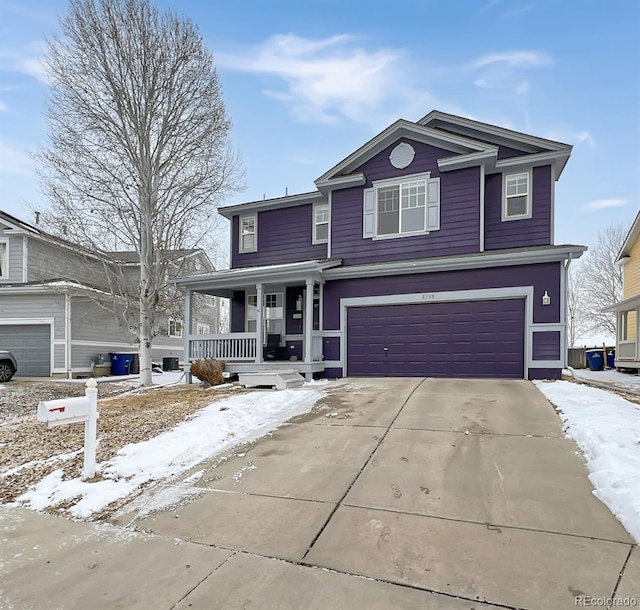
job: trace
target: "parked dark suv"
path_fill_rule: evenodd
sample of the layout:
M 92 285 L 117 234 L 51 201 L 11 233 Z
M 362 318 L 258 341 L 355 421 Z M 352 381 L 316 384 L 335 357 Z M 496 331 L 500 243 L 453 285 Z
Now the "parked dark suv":
M 17 363 L 14 357 L 11 352 L 4 350 L 0 350 L 0 382 L 6 382 L 10 380 L 14 375 L 17 370 Z

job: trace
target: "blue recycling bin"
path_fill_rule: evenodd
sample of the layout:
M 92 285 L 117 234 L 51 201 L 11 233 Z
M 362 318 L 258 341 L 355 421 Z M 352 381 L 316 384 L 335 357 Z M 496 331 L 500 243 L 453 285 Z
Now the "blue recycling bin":
M 613 350 L 608 352 L 607 357 L 607 366 L 612 369 L 615 368 L 615 351 Z
M 127 375 L 130 373 L 131 365 L 133 361 L 135 355 L 131 353 L 110 353 L 112 372 L 113 375 Z
M 604 366 L 604 351 L 601 349 L 593 349 L 585 351 L 588 366 L 591 371 L 598 371 L 603 370 Z

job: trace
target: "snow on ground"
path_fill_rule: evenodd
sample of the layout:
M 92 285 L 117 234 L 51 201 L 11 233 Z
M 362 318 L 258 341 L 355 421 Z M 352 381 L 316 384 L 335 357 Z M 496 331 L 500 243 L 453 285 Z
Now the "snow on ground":
M 79 479 L 62 480 L 62 469 L 52 472 L 27 492 L 16 499 L 15 505 L 22 505 L 39 511 L 66 502 L 72 503 L 68 511 L 73 517 L 86 518 L 115 501 L 127 497 L 146 482 L 163 480 L 187 470 L 203 460 L 240 444 L 258 439 L 293 417 L 310 411 L 316 402 L 326 395 L 315 385 L 307 384 L 303 388 L 274 391 L 256 391 L 220 400 L 199 411 L 195 416 L 172 429 L 147 441 L 124 446 L 114 458 L 97 466 L 97 472 L 102 478 L 96 481 L 86 482 Z
M 588 381 L 594 381 L 614 385 L 622 389 L 628 389 L 636 391 L 640 391 L 640 375 L 620 372 L 614 369 L 609 369 L 598 371 L 592 371 L 589 369 L 576 369 L 570 368 L 568 372 L 578 379 Z
M 566 434 L 575 441 L 584 454 L 589 472 L 589 479 L 594 487 L 594 495 L 602 501 L 621 522 L 636 541 L 640 543 L 640 406 L 630 402 L 615 394 L 608 391 L 566 381 L 535 382 L 537 386 L 559 410 Z

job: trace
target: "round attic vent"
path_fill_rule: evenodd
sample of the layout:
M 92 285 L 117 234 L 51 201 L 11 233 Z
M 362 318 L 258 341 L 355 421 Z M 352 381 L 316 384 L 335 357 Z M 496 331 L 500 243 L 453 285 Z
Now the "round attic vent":
M 415 150 L 409 143 L 400 143 L 392 151 L 389 158 L 390 161 L 393 166 L 398 169 L 403 169 L 409 166 L 412 162 L 415 156 Z

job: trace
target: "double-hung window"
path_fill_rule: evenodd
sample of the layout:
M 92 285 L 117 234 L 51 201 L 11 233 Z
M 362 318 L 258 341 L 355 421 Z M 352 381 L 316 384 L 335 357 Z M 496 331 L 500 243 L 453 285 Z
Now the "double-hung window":
M 503 220 L 507 220 L 525 218 L 531 217 L 530 177 L 529 171 L 516 174 L 505 175 L 504 182 Z
M 325 243 L 328 241 L 329 227 L 329 205 L 325 203 L 313 205 L 314 224 L 313 229 L 313 243 L 316 244 Z
M 417 174 L 397 181 L 389 180 L 374 183 L 373 187 L 364 191 L 364 210 L 363 237 L 377 237 L 381 238 L 426 233 L 440 229 L 440 178 L 431 178 L 429 174 Z
M 9 276 L 9 272 L 8 241 L 0 241 L 0 279 L 7 279 Z
M 239 253 L 254 252 L 257 250 L 257 220 L 256 215 L 251 215 L 249 216 L 241 216 L 239 220 L 240 225 L 239 228 Z
M 169 317 L 168 324 L 168 333 L 169 337 L 180 338 L 182 337 L 183 329 L 183 325 L 181 320 L 177 320 Z

